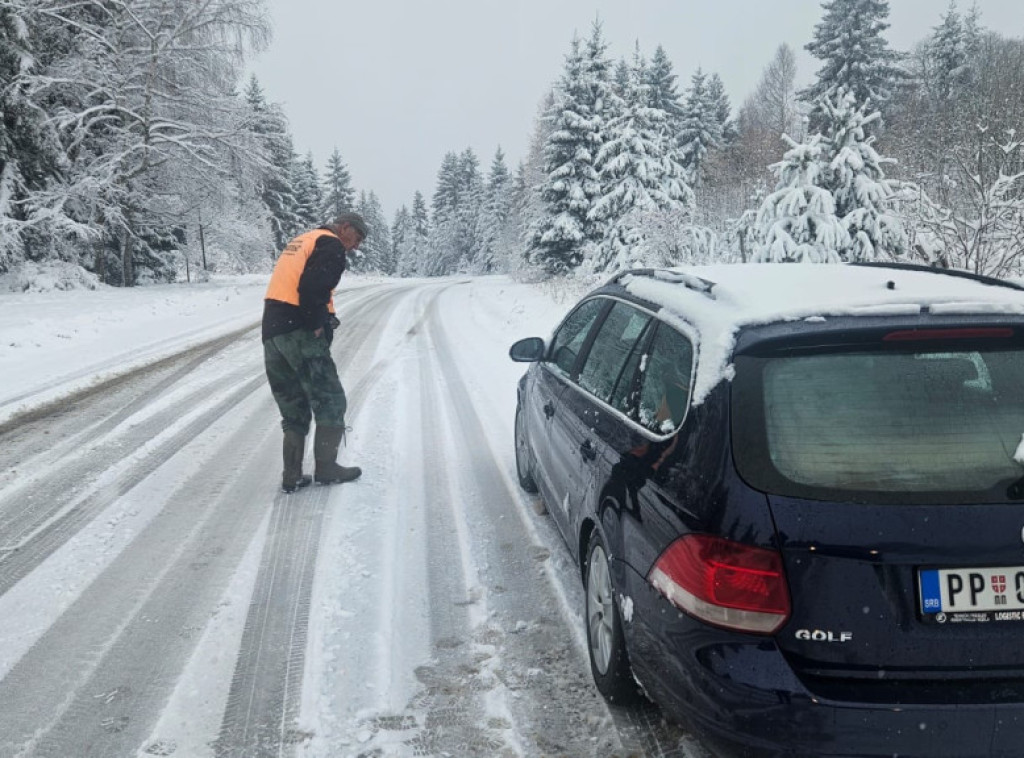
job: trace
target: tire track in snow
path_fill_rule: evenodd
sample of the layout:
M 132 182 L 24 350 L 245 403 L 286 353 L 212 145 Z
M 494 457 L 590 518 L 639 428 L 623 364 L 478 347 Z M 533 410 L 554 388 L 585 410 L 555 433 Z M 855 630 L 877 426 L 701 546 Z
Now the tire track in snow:
M 514 695 L 510 700 L 517 732 L 528 755 L 568 754 L 575 756 L 607 756 L 625 755 L 602 700 L 591 683 L 589 669 L 579 655 L 562 614 L 563 605 L 552 590 L 548 573 L 548 548 L 535 544 L 520 520 L 515 499 L 501 465 L 491 449 L 483 422 L 474 406 L 458 368 L 459 360 L 446 333 L 437 308 L 428 323 L 442 378 L 454 412 L 454 437 L 470 455 L 460 486 L 473 534 L 473 544 L 485 554 L 476 560 L 486 568 L 480 578 L 488 586 L 487 601 L 493 615 L 492 637 L 499 652 L 499 664 L 495 674 Z
M 267 417 L 270 399 L 253 399 L 247 407 L 218 425 L 218 455 L 195 468 L 186 456 L 181 465 L 188 473 L 157 515 L 59 617 L 0 682 L 0 755 L 39 758 L 104 758 L 133 755 L 149 734 L 193 649 L 197 635 L 222 602 L 223 593 L 265 515 L 270 500 L 258 498 L 271 484 L 265 468 L 271 429 L 253 436 L 250 420 Z M 154 497 L 142 486 L 137 498 Z
M 201 411 L 238 388 L 258 383 L 259 375 L 251 360 L 246 365 L 225 375 L 213 373 L 209 380 L 198 382 L 192 377 L 181 376 L 182 388 L 165 390 L 158 402 L 154 396 L 148 406 L 136 406 L 132 413 L 120 414 L 116 424 L 102 423 L 103 431 L 88 434 L 89 439 L 81 439 L 80 435 L 61 441 L 35 464 L 26 465 L 31 469 L 0 490 L 0 561 L 5 552 L 26 542 L 44 525 L 54 520 L 73 503 L 82 500 L 99 487 L 110 487 L 110 474 L 123 467 L 126 460 L 158 443 L 190 416 L 194 420 Z
M 534 496 L 525 496 L 516 482 L 512 457 L 503 467 L 492 439 L 491 453 L 503 471 L 507 490 L 517 508 L 521 523 L 533 540 L 544 543 L 552 552 L 550 566 L 545 573 L 560 602 L 562 615 L 574 640 L 581 666 L 588 671 L 586 639 L 582 620 L 583 590 L 578 567 L 566 548 L 560 533 L 551 520 L 536 516 Z M 626 753 L 631 756 L 648 756 L 659 758 L 713 758 L 697 740 L 678 724 L 668 721 L 658 707 L 647 701 L 635 706 L 626 707 L 610 705 L 601 700 L 605 704 Z M 477 404 L 476 413 L 489 429 L 503 429 L 511 451 L 512 428 L 510 421 L 498 416 L 491 403 L 494 399 L 476 395 L 469 398 Z M 495 308 L 492 301 L 472 296 L 479 293 L 470 292 L 469 308 L 480 307 L 485 311 L 484 320 L 500 314 L 505 321 L 509 314 Z M 468 368 L 466 380 L 471 383 L 488 380 L 488 373 L 472 374 L 474 363 L 460 362 L 464 372 Z M 448 338 L 449 344 L 459 344 L 457 339 Z M 451 293 L 464 298 L 465 292 Z M 468 307 L 462 304 L 461 316 Z M 460 321 L 459 327 L 464 333 L 464 324 Z M 591 685 L 590 689 L 596 694 L 596 689 Z
M 206 362 L 242 339 L 253 327 L 247 327 L 131 372 L 106 381 L 101 384 L 24 413 L 0 425 L 0 471 L 7 470 L 4 479 L 17 482 L 25 471 L 33 472 L 60 462 L 68 455 L 80 450 L 127 420 Z
M 75 500 L 65 501 L 61 494 L 67 483 L 59 479 L 53 488 L 45 488 L 37 495 L 45 508 L 48 504 L 55 507 L 40 516 L 34 513 L 27 535 L 24 526 L 20 532 L 9 526 L 0 537 L 0 594 L 5 593 L 75 535 L 87 523 L 112 503 L 130 491 L 215 422 L 234 409 L 254 392 L 265 384 L 264 376 L 255 376 L 194 416 L 188 423 L 177 425 L 168 435 L 154 434 L 152 429 L 143 430 L 142 439 L 128 441 L 143 448 L 136 456 L 123 456 L 115 463 L 108 461 L 109 467 L 91 489 Z
M 422 482 L 421 496 L 409 494 L 407 508 L 421 512 L 425 544 L 420 546 L 426 565 L 399 558 L 391 582 L 396 585 L 393 601 L 398 607 L 384 623 L 389 627 L 400 622 L 402 609 L 412 606 L 402 592 L 426 584 L 431 660 L 415 667 L 418 690 L 403 709 L 372 713 L 358 724 L 363 755 L 466 756 L 518 756 L 517 741 L 503 701 L 500 683 L 493 674 L 494 658 L 489 629 L 477 632 L 486 618 L 486 608 L 478 587 L 478 573 L 469 544 L 470 537 L 452 482 L 459 463 L 452 442 L 444 399 L 437 383 L 438 370 L 430 356 L 434 350 L 424 326 L 435 311 L 437 300 L 450 284 L 425 295 L 430 298 L 406 336 L 416 345 L 416 393 L 408 393 L 409 427 L 418 427 L 424 458 L 415 465 L 416 482 Z M 426 579 L 405 576 L 426 569 Z M 384 650 L 381 656 L 395 655 Z
M 84 489 L 100 473 L 125 456 L 125 449 L 134 450 L 175 422 L 183 406 L 191 408 L 199 398 L 209 403 L 212 396 L 253 376 L 252 361 L 224 377 L 223 370 L 217 373 L 206 363 L 215 356 L 224 358 L 238 342 L 220 342 L 197 353 L 190 351 L 131 375 L 131 381 L 124 377 L 103 393 L 92 393 L 84 400 L 72 401 L 46 416 L 0 434 L 0 470 L 6 470 L 0 479 L 0 547 L 15 532 L 30 532 L 33 525 L 44 521 L 61 508 L 55 502 L 61 498 L 66 502 Z M 191 397 L 182 393 L 194 387 Z
M 309 602 L 324 510 L 330 496 L 328 488 L 315 487 L 298 498 L 281 494 L 275 499 L 271 516 L 270 533 L 257 578 L 220 734 L 215 746 L 216 758 L 264 758 L 289 754 L 289 749 L 306 738 L 294 728 L 298 711 L 310 607 Z
M 480 571 L 471 547 L 472 538 L 457 484 L 465 440 L 455 435 L 447 396 L 437 379 L 442 374 L 433 337 L 433 322 L 437 315 L 439 296 L 432 299 L 414 329 L 421 347 L 420 354 L 429 358 L 420 368 L 420 392 L 423 410 L 421 422 L 423 440 L 425 500 L 427 508 L 427 541 L 431 636 L 435 659 L 414 671 L 423 688 L 410 702 L 409 709 L 422 715 L 422 726 L 408 742 L 416 755 L 521 755 L 520 740 L 508 711 L 507 694 L 495 671 L 499 663 L 496 653 L 497 631 L 486 624 L 488 611 L 487 597 L 480 583 Z
M 434 298 L 409 334 L 418 337 L 420 421 L 423 450 L 422 476 L 427 530 L 429 621 L 434 657 L 414 670 L 420 687 L 403 710 L 372 713 L 356 725 L 362 756 L 452 755 L 525 756 L 564 755 L 606 757 L 621 755 L 607 714 L 586 678 L 565 663 L 566 634 L 539 577 L 548 551 L 531 545 L 508 518 L 509 491 L 493 473 L 498 468 L 479 417 L 474 411 L 440 322 L 438 298 Z
M 363 374 L 352 393 L 358 410 L 353 451 L 363 459 L 365 482 L 344 491 L 344 508 L 327 512 L 323 550 L 328 551 L 331 570 L 318 572 L 313 597 L 320 611 L 311 634 L 312 652 L 304 695 L 303 724 L 315 732 L 301 754 L 329 758 L 344 755 L 411 755 L 421 719 L 405 709 L 410 697 L 423 686 L 415 679 L 415 668 L 431 657 L 431 613 L 442 603 L 465 615 L 466 589 L 438 594 L 431 577 L 427 531 L 445 528 L 431 523 L 436 517 L 428 511 L 425 471 L 429 469 L 421 452 L 426 402 L 420 392 L 421 374 L 428 370 L 421 359 L 423 348 L 416 324 L 422 324 L 429 303 L 451 284 L 441 281 L 407 288 L 403 304 L 380 330 L 383 336 L 376 362 Z M 416 754 L 441 755 L 420 746 Z M 457 750 L 453 755 L 472 754 Z
M 123 568 L 124 562 L 139 554 L 134 542 L 88 590 L 92 603 L 77 603 L 66 611 L 0 684 L 0 724 L 6 717 L 8 726 L 0 726 L 0 755 L 7 756 L 19 735 L 34 734 L 22 743 L 18 754 L 94 756 L 126 755 L 157 718 L 156 701 L 165 698 L 188 647 L 166 637 L 149 646 L 139 644 L 163 609 L 174 606 L 175 612 L 162 614 L 171 622 L 165 628 L 173 631 L 175 623 L 191 617 L 196 621 L 177 632 L 183 640 L 202 627 L 203 619 L 187 613 L 209 588 L 212 592 L 217 583 L 204 585 L 196 592 L 167 589 L 189 584 L 175 580 L 165 583 L 161 572 L 177 577 L 175 568 L 165 569 L 160 560 L 186 529 L 181 529 L 172 537 L 163 539 L 158 550 L 146 551 L 146 572 Z M 62 546 L 98 513 L 145 481 L 146 477 L 185 446 L 174 444 L 179 439 L 185 444 L 211 426 L 199 420 L 207 417 L 214 424 L 265 382 L 261 367 L 253 378 L 210 409 L 201 409 L 185 432 L 164 438 L 145 471 L 107 473 L 106 500 L 99 497 L 67 512 L 17 550 L 18 559 L 7 566 L 9 585 Z M 290 596 L 293 639 L 288 645 L 292 653 L 281 688 L 289 702 L 295 702 L 302 669 L 302 634 L 307 627 L 308 597 Z M 249 432 L 230 447 L 231 455 L 204 469 L 205 474 L 196 478 L 195 491 L 182 497 L 190 505 L 208 502 L 234 470 L 233 457 L 251 449 L 252 436 Z M 254 499 L 273 491 L 275 475 L 268 477 L 265 461 L 247 474 L 263 483 L 255 487 L 241 481 L 241 500 L 233 500 L 246 506 L 245 492 L 253 492 Z M 123 416 L 74 430 L 83 438 L 111 433 L 131 417 Z M 166 380 L 161 387 L 137 398 L 134 408 L 144 412 L 164 394 L 160 391 L 178 383 Z M 190 571 L 209 563 L 224 565 L 218 557 L 204 554 L 189 563 Z M 100 600 L 118 601 L 124 617 L 111 610 L 111 602 L 97 602 L 96 592 L 101 586 L 108 590 Z M 233 519 L 227 530 L 232 536 L 243 536 L 242 519 Z M 314 559 L 317 529 L 314 525 L 306 544 L 312 547 L 303 554 Z M 199 529 L 203 519 L 196 521 L 194 510 L 191 517 L 178 522 L 180 526 Z M 273 415 L 269 394 L 262 401 L 266 419 Z M 159 421 L 143 424 L 143 429 L 163 428 Z M 192 369 L 216 353 L 212 350 L 200 360 L 193 361 Z M 99 706 L 112 713 L 93 719 Z M 182 382 L 192 371 L 173 372 Z M 86 736 L 85 745 L 75 742 L 75 735 Z M 123 679 L 138 679 L 138 685 L 123 684 Z M 124 605 L 142 601 L 141 609 Z M 96 393 L 91 399 L 99 400 L 109 396 Z M 204 397 L 207 407 L 217 398 Z M 136 591 L 137 579 L 147 585 Z M 272 425 L 265 426 L 267 436 L 273 433 Z M 128 410 L 129 403 L 113 407 Z M 79 629 L 84 643 L 78 647 Z M 162 513 L 157 521 L 168 523 Z M 151 578 L 154 572 L 161 575 L 156 581 Z M 182 513 L 176 500 L 175 513 Z M 52 716 L 53 722 L 39 724 Z M 192 392 L 194 397 L 209 392 Z M 358 300 L 370 301 L 369 294 Z M 127 390 L 125 382 L 116 387 Z M 30 693 L 46 693 L 42 698 Z
M 80 433 L 60 447 L 65 451 L 78 450 L 53 467 L 43 468 L 40 476 L 30 475 L 26 481 L 16 481 L 0 493 L 0 596 L 42 562 L 92 518 L 147 477 L 197 435 L 266 383 L 262 363 L 252 358 L 247 367 L 198 386 L 169 407 L 127 430 L 118 428 L 135 413 L 142 412 L 213 357 L 235 345 L 241 335 L 254 330 L 250 327 L 158 363 L 161 368 L 183 360 L 184 365 L 116 410 L 113 414 Z M 390 298 L 376 299 L 377 288 L 368 288 L 368 292 L 357 291 L 359 296 L 346 304 L 346 311 L 358 312 L 366 302 L 372 303 L 371 316 L 385 311 Z M 78 400 L 102 397 L 101 388 L 114 389 L 131 379 L 128 374 L 83 394 Z M 359 349 L 368 338 L 366 329 L 350 334 L 349 346 Z M 195 417 L 184 426 L 178 423 L 183 407 Z M 252 340 L 252 355 L 258 355 L 259 346 Z M 197 413 L 203 406 L 211 406 L 205 412 Z
M 261 561 L 219 735 L 214 747 L 217 758 L 262 758 L 292 755 L 296 746 L 310 736 L 297 728 L 309 624 L 310 601 L 326 506 L 343 488 L 313 486 L 290 495 L 278 494 L 273 505 L 268 539 Z M 383 288 L 377 297 L 340 305 L 337 314 L 342 323 L 331 350 L 337 357 L 339 372 L 356 369 L 373 359 L 382 338 L 380 324 L 385 323 L 409 290 L 405 288 Z M 386 360 L 373 365 L 349 394 L 350 408 L 359 409 L 368 390 L 388 366 Z

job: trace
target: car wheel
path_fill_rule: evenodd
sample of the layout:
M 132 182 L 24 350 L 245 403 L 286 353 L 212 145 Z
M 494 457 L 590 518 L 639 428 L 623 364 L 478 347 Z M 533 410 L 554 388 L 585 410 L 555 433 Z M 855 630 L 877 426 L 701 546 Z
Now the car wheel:
M 519 483 L 523 490 L 532 494 L 537 492 L 538 488 L 532 473 L 530 463 L 530 453 L 525 431 L 525 421 L 521 406 L 517 404 L 515 420 L 515 448 L 516 466 Z
M 626 651 L 621 619 L 612 581 L 607 553 L 602 539 L 596 531 L 590 543 L 586 567 L 586 601 L 585 612 L 589 655 L 593 676 L 599 690 L 606 699 L 617 704 L 628 704 L 636 701 L 639 694 Z

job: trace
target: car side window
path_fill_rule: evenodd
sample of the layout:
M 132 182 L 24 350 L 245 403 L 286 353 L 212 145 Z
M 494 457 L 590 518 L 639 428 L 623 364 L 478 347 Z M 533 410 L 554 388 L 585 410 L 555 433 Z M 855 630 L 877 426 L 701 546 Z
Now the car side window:
M 553 338 L 549 355 L 551 363 L 567 375 L 571 373 L 591 327 L 609 302 L 604 299 L 594 299 L 585 302 L 569 315 L 556 332 Z
M 642 364 L 642 380 L 639 405 L 639 420 L 642 425 L 658 434 L 668 434 L 677 429 L 682 422 L 689 404 L 693 355 L 693 347 L 688 339 L 668 326 L 660 324 Z
M 639 368 L 646 354 L 644 347 L 647 337 L 643 336 L 638 340 L 636 345 L 620 375 L 619 380 L 609 402 L 611 406 L 632 418 L 636 418 L 636 409 L 639 396 Z M 648 328 L 648 333 L 653 329 Z
M 604 320 L 594 340 L 580 373 L 579 382 L 581 387 L 604 401 L 609 400 L 630 357 L 635 351 L 640 338 L 650 320 L 648 315 L 622 302 L 616 302 Z

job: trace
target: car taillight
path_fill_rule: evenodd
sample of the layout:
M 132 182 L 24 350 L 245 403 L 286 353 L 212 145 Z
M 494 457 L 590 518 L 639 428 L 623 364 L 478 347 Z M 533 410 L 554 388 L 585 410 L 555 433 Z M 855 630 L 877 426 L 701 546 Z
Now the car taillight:
M 707 535 L 686 535 L 672 543 L 659 558 L 650 572 L 648 581 L 674 605 L 691 615 L 710 624 L 740 631 L 768 634 L 774 633 L 786 622 L 790 613 L 790 601 L 781 555 L 776 551 L 746 545 Z

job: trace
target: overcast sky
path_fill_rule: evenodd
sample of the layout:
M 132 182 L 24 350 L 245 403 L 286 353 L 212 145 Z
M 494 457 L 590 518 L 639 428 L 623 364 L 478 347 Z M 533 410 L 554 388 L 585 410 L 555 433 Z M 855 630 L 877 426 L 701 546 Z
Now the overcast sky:
M 613 59 L 630 55 L 637 40 L 647 58 L 660 43 L 674 64 L 681 93 L 698 66 L 721 75 L 735 109 L 750 92 L 780 43 L 787 42 L 798 52 L 801 84 L 811 80 L 819 63 L 803 50 L 822 12 L 818 0 L 359 0 L 267 0 L 274 32 L 272 45 L 251 64 L 269 100 L 283 104 L 299 154 L 311 151 L 320 169 L 337 145 L 358 189 L 376 190 L 390 219 L 399 205 L 410 205 L 414 191 L 421 191 L 429 203 L 444 153 L 473 147 L 485 172 L 499 144 L 511 170 L 524 156 L 542 96 L 558 77 L 574 31 L 586 38 L 594 19 L 600 17 Z M 948 0 L 890 0 L 890 45 L 906 50 L 930 32 L 948 6 Z M 1009 36 L 1024 36 L 1024 11 L 1019 0 L 978 0 L 984 25 Z M 959 0 L 961 10 L 970 6 L 970 0 Z

